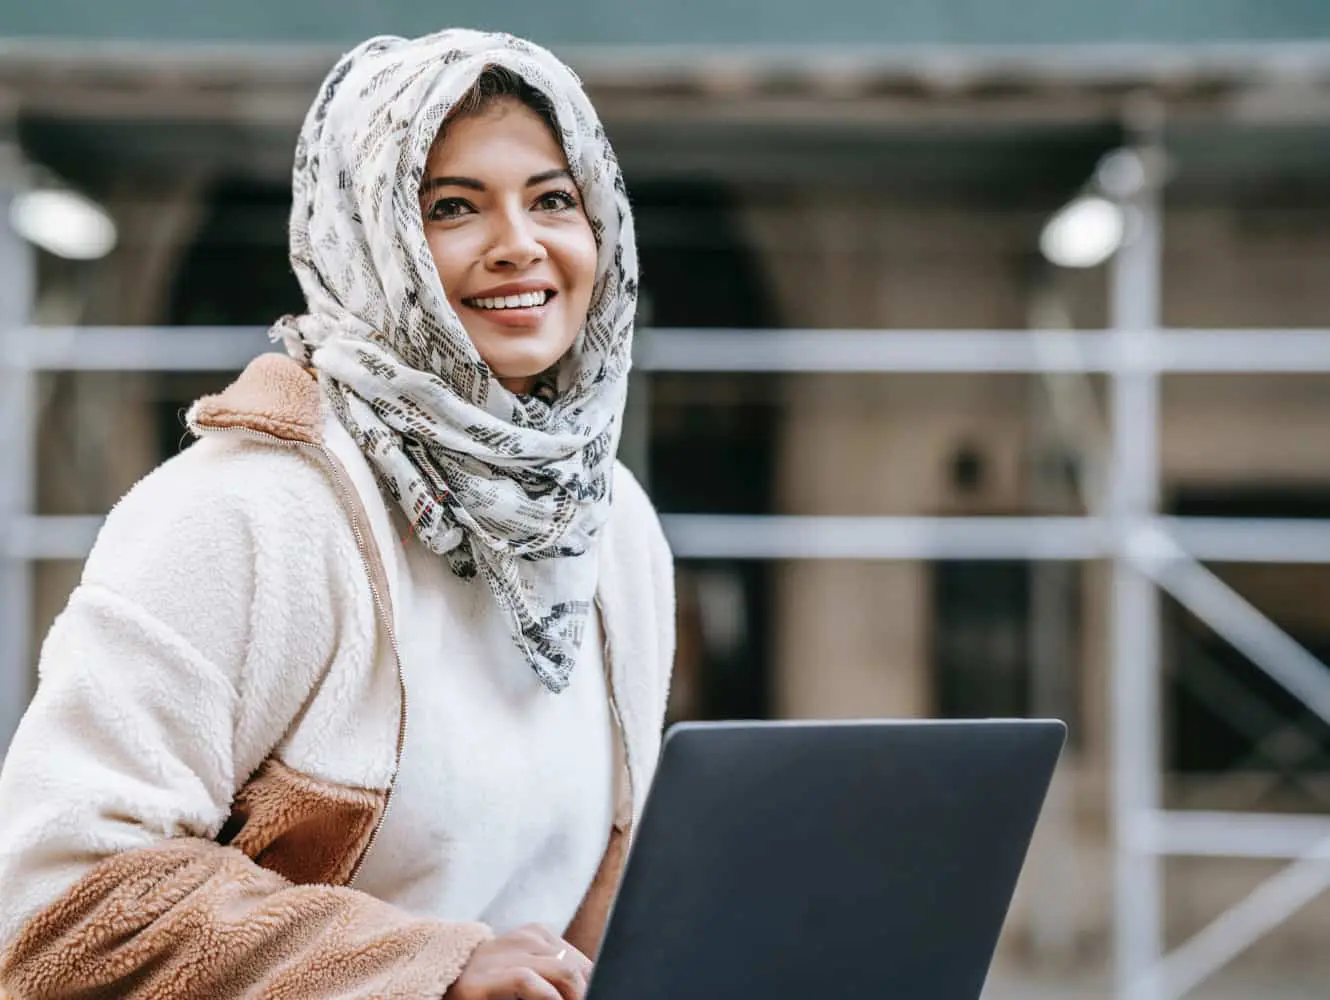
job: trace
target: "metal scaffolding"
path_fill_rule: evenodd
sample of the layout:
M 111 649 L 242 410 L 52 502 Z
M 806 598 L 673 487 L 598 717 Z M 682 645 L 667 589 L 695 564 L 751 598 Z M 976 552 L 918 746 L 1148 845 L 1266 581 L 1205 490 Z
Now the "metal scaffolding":
M 33 472 L 35 465 L 36 411 L 35 374 L 11 348 L 13 332 L 28 323 L 34 284 L 32 251 L 8 225 L 0 225 L 0 334 L 6 335 L 0 353 L 0 748 L 6 748 L 29 696 L 32 603 L 31 560 L 14 544 L 23 519 L 31 513 L 34 499 Z M 8 218 L 9 194 L 0 186 L 0 218 Z
M 1330 563 L 1330 525 L 1316 522 L 1170 518 L 1159 516 L 1159 379 L 1166 372 L 1330 372 L 1330 331 L 1163 331 L 1159 329 L 1161 220 L 1158 191 L 1145 187 L 1132 198 L 1134 233 L 1112 264 L 1111 331 L 644 331 L 639 363 L 646 372 L 953 372 L 1103 373 L 1111 377 L 1112 443 L 1106 506 L 1085 517 L 1046 516 L 1014 518 L 666 516 L 664 525 L 678 556 L 685 558 L 951 560 L 955 559 L 1108 560 L 1112 577 L 1112 816 L 1116 856 L 1115 983 L 1121 1000 L 1178 999 L 1330 884 L 1330 820 L 1291 816 L 1163 810 L 1161 797 L 1159 593 L 1170 594 L 1330 722 L 1330 672 L 1197 560 Z M 30 254 L 7 228 L 0 227 L 0 412 L 0 747 L 7 745 L 29 691 L 33 561 L 82 558 L 95 539 L 99 517 L 45 517 L 33 509 L 37 373 L 60 370 L 235 370 L 269 345 L 260 329 L 39 329 L 28 326 L 31 279 Z M 1163 953 L 1161 858 L 1171 855 L 1288 858 L 1293 863 L 1174 952 Z

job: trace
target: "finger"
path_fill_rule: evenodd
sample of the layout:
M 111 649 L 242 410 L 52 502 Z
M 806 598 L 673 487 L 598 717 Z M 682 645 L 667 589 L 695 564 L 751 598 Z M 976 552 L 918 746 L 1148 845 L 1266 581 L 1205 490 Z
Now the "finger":
M 507 987 L 512 992 L 491 993 L 492 1000 L 497 1000 L 501 997 L 506 1000 L 511 996 L 511 1000 L 569 1000 L 556 987 L 531 968 L 513 969 Z
M 542 925 L 533 923 L 516 928 L 512 933 L 513 939 L 529 947 L 533 954 L 556 953 L 563 947 L 562 941 L 547 928 Z
M 564 939 L 555 937 L 552 954 L 558 960 L 566 963 L 582 971 L 585 975 L 589 976 L 593 964 L 591 960 L 576 947 Z
M 589 976 L 582 968 L 567 961 L 542 956 L 529 959 L 529 968 L 547 983 L 554 987 L 561 1000 L 583 1000 L 588 989 Z
M 556 952 L 562 949 L 566 944 L 559 935 L 553 932 L 548 926 L 541 924 L 530 924 L 530 928 L 536 936 Z
M 563 961 L 568 963 L 580 972 L 584 979 L 589 982 L 594 966 L 593 961 L 578 949 L 564 941 L 560 949 L 567 947 L 567 952 L 564 956 Z

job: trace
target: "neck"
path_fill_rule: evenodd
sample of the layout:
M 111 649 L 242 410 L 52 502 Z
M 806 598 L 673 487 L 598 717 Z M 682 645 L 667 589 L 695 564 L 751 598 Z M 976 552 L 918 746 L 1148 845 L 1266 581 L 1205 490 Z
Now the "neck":
M 532 393 L 537 383 L 537 376 L 525 376 L 514 378 L 497 378 L 500 384 L 511 392 L 521 395 L 528 395 Z

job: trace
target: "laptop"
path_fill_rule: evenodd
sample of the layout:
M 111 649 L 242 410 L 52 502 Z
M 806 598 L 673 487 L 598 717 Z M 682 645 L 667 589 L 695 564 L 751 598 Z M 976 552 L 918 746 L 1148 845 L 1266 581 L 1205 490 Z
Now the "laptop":
M 1065 736 L 1064 723 L 1038 720 L 688 723 L 670 729 L 606 930 L 586 1000 L 819 1000 L 836 997 L 894 1000 L 978 1000 Z

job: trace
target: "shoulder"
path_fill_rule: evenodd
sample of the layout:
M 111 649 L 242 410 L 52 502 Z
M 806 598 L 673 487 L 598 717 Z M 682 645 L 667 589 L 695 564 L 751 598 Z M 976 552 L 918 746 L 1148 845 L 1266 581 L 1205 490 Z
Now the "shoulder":
M 318 460 L 297 447 L 248 438 L 239 433 L 222 431 L 205 435 L 184 451 L 160 465 L 133 488 L 120 503 L 143 502 L 147 499 L 164 500 L 174 497 L 194 499 L 203 492 L 217 500 L 242 507 L 268 506 L 262 502 L 276 493 L 283 496 L 313 498 L 325 493 L 335 500 L 335 494 Z
M 195 542 L 212 551 L 220 536 L 234 535 L 238 545 L 248 536 L 290 537 L 306 544 L 315 536 L 335 533 L 339 518 L 327 516 L 339 508 L 336 492 L 318 461 L 294 448 L 247 440 L 237 435 L 220 435 L 200 440 L 144 477 L 116 504 L 107 519 L 91 558 L 94 564 L 117 555 L 120 543 L 132 544 L 136 552 L 160 548 L 179 550 L 180 545 Z
M 356 599 L 356 576 L 344 570 L 356 559 L 355 539 L 332 483 L 316 459 L 293 448 L 221 434 L 203 439 L 150 473 L 128 492 L 108 515 L 85 565 L 81 584 L 113 592 L 188 639 L 198 649 L 240 654 L 237 646 L 255 625 L 274 616 L 260 613 L 264 608 L 301 605 L 306 618 L 328 621 L 334 608 Z

